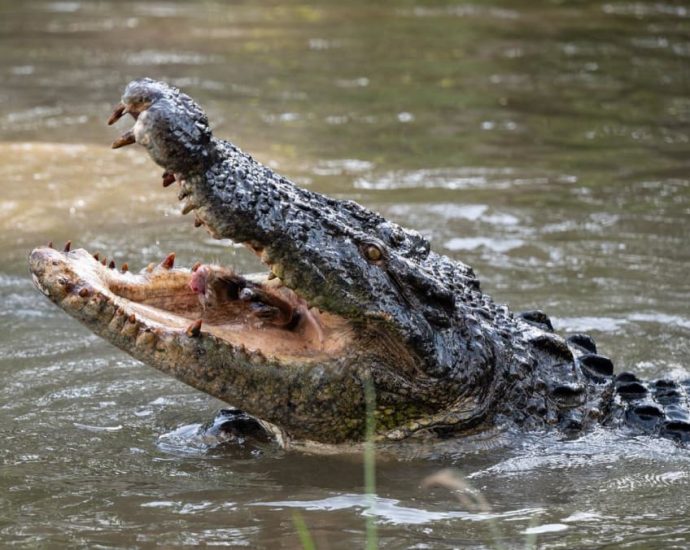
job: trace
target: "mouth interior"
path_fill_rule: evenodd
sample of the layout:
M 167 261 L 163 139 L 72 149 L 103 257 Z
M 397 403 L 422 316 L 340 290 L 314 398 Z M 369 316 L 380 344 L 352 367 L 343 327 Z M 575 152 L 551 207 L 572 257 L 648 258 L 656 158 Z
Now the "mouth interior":
M 96 292 L 111 301 L 128 315 L 134 315 L 139 322 L 154 330 L 187 332 L 192 324 L 201 320 L 201 337 L 209 333 L 234 347 L 244 346 L 248 351 L 260 351 L 267 357 L 284 361 L 322 360 L 343 353 L 353 338 L 353 330 L 349 323 L 341 317 L 311 308 L 292 290 L 282 285 L 279 279 L 269 280 L 266 275 L 243 276 L 220 266 L 202 266 L 197 269 L 173 268 L 165 260 L 159 265 L 151 265 L 137 274 L 104 265 L 85 250 L 80 249 L 69 252 L 49 251 L 54 255 L 65 255 L 67 269 L 76 292 L 84 288 L 89 290 L 86 301 Z M 221 275 L 230 280 L 217 284 L 216 296 L 193 291 L 190 284 L 201 270 L 208 271 L 206 281 L 217 280 Z

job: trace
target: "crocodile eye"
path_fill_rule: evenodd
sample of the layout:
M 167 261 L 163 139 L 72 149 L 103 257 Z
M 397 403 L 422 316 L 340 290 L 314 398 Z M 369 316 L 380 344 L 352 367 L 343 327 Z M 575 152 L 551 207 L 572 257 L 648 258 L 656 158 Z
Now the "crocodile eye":
M 368 259 L 372 261 L 379 261 L 383 256 L 381 249 L 375 245 L 369 244 L 366 248 L 366 254 Z
M 385 253 L 382 246 L 375 243 L 368 242 L 363 244 L 362 251 L 364 255 L 367 260 L 373 263 L 379 263 L 385 259 Z

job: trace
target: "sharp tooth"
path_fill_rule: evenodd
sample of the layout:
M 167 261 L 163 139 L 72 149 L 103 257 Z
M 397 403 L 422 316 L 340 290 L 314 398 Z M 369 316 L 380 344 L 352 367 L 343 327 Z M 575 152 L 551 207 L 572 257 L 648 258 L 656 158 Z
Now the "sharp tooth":
M 121 267 L 121 271 L 124 273 L 128 271 L 129 269 L 128 265 L 127 263 L 123 263 Z
M 162 177 L 163 179 L 162 183 L 163 187 L 167 187 L 173 184 L 176 180 L 175 176 L 173 173 L 169 172 L 165 171 L 167 172 L 164 172 Z
M 172 252 L 161 262 L 160 266 L 165 269 L 171 269 L 174 265 L 175 258 L 175 254 L 176 253 Z
M 67 241 L 64 247 L 64 252 L 69 252 L 71 249 L 71 241 Z
M 110 269 L 114 269 L 116 266 L 115 262 L 113 261 L 115 260 L 111 260 L 108 266 Z
M 129 130 L 113 142 L 112 148 L 115 149 L 135 143 L 136 141 L 133 131 Z
M 49 249 L 50 248 L 53 248 L 53 242 L 51 241 L 49 241 L 47 245 Z
M 191 194 L 191 191 L 187 188 L 183 187 L 178 194 L 178 200 L 180 200 L 180 201 L 187 197 Z
M 105 257 L 101 260 L 101 264 L 104 266 L 108 265 L 107 264 L 107 258 Z
M 181 211 L 182 215 L 186 215 L 187 214 L 198 207 L 199 206 L 195 204 L 190 202 L 185 205 Z
M 280 264 L 276 263 L 271 266 L 271 270 L 275 275 L 275 276 L 279 278 L 283 278 L 284 272 L 283 266 Z
M 193 272 L 196 272 L 202 264 L 200 261 L 198 261 L 191 267 L 191 271 Z
M 197 217 L 194 221 L 194 226 L 198 228 L 199 227 L 203 225 L 203 221 Z
M 133 313 L 128 319 L 128 323 L 125 323 L 120 332 L 121 336 L 129 338 L 136 338 L 139 329 L 139 325 L 137 322 L 136 318 Z
M 120 103 L 121 104 L 116 105 L 113 112 L 108 119 L 107 124 L 111 125 L 118 121 L 126 112 L 126 108 L 124 104 Z
M 198 320 L 194 322 L 187 327 L 186 332 L 187 336 L 192 337 L 198 337 L 201 333 L 202 320 L 198 318 Z
M 97 251 L 94 255 L 93 253 L 93 257 L 96 261 L 100 261 L 99 253 Z

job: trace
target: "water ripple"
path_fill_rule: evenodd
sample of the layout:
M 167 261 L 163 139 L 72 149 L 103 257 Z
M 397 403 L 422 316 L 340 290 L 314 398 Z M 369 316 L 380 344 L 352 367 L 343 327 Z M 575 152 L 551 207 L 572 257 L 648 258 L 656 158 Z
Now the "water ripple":
M 564 175 L 549 176 L 545 175 L 528 176 L 524 174 L 518 176 L 516 171 L 511 168 L 467 167 L 449 167 L 417 170 L 413 171 L 392 171 L 375 178 L 362 177 L 355 180 L 354 187 L 360 189 L 381 190 L 415 188 L 422 189 L 432 189 L 436 188 L 452 190 L 461 190 L 482 188 L 493 189 L 509 189 L 522 186 L 539 186 L 551 184 L 571 184 L 577 181 L 574 176 Z
M 669 472 L 644 472 L 627 475 L 608 481 L 598 490 L 601 492 L 611 491 L 624 492 L 647 492 L 646 489 L 655 488 L 661 489 L 673 485 L 681 485 L 685 486 L 690 485 L 690 473 L 687 471 L 673 471 Z M 653 469 L 654 465 L 651 464 L 648 466 Z
M 312 510 L 333 511 L 353 508 L 361 510 L 361 515 L 375 517 L 384 523 L 407 525 L 417 525 L 451 519 L 459 519 L 469 521 L 489 521 L 499 519 L 525 520 L 544 511 L 540 508 L 527 508 L 502 512 L 480 513 L 475 513 L 463 511 L 435 511 L 409 507 L 401 505 L 399 500 L 380 497 L 376 497 L 372 506 L 370 506 L 370 497 L 366 495 L 349 493 L 322 499 L 307 501 L 293 500 L 258 502 L 250 505 L 280 508 L 300 508 L 306 510 Z
M 481 237 L 467 238 L 462 238 L 456 237 L 444 242 L 443 246 L 447 249 L 452 251 L 467 250 L 474 250 L 483 247 L 499 253 L 504 253 L 522 246 L 525 242 L 520 239 L 505 239 Z
M 225 59 L 219 55 L 211 55 L 194 52 L 181 52 L 153 50 L 144 50 L 139 52 L 128 54 L 127 59 L 128 63 L 135 65 L 158 65 L 175 64 L 202 65 L 222 63 Z

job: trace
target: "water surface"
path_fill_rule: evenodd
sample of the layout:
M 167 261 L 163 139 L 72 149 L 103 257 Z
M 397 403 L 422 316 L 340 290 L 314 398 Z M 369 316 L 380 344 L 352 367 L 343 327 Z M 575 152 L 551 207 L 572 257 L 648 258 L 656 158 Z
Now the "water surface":
M 374 514 L 383 548 L 435 548 L 521 546 L 535 538 L 540 547 L 683 547 L 689 543 L 690 453 L 669 442 L 601 430 L 567 442 L 556 435 L 532 434 L 504 446 L 491 440 L 447 445 L 430 458 L 380 456 L 376 506 L 368 510 L 359 454 L 329 456 L 205 446 L 189 434 L 224 405 L 142 365 L 92 335 L 35 291 L 27 275 L 26 255 L 35 244 L 68 240 L 136 268 L 176 251 L 182 264 L 219 259 L 244 271 L 258 268 L 250 254 L 211 239 L 180 215 L 174 191 L 159 187 L 159 171 L 140 150 L 110 151 L 107 145 L 126 125 L 111 129 L 103 123 L 126 81 L 146 74 L 182 86 L 208 109 L 215 131 L 309 189 L 356 200 L 430 237 L 435 249 L 473 265 L 486 292 L 517 311 L 538 308 L 550 313 L 560 333 L 588 331 L 618 368 L 644 376 L 689 377 L 690 221 L 690 10 L 681 2 L 393 2 L 378 6 L 367 2 L 26 2 L 0 1 L 0 255 L 0 545 L 114 547 L 213 545 L 279 548 L 299 546 L 292 514 L 299 511 L 320 548 L 363 547 L 366 515 Z M 467 509 L 447 488 L 423 489 L 423 478 L 449 466 L 459 469 L 490 504 L 490 512 Z

